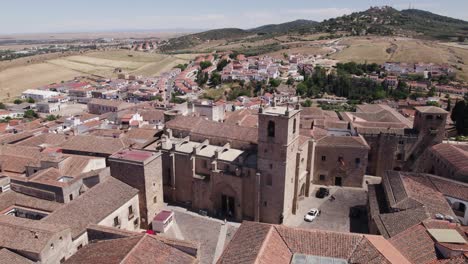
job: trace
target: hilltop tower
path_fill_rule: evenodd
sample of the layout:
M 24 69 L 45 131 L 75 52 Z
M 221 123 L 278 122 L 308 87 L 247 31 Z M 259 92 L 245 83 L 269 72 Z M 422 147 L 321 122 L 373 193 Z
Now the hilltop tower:
M 282 223 L 285 218 L 289 216 L 292 212 L 293 205 L 294 181 L 296 165 L 296 155 L 298 151 L 299 140 L 299 133 L 300 111 L 298 108 L 292 110 L 287 107 L 271 107 L 266 109 L 261 108 L 259 114 L 258 139 L 258 149 L 257 168 L 261 175 L 260 182 L 260 221 L 270 223 Z

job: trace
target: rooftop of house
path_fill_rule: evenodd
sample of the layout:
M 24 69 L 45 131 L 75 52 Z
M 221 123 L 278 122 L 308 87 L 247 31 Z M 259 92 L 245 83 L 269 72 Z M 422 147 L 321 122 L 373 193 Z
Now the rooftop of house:
M 75 238 L 85 232 L 87 224 L 96 224 L 102 220 L 138 194 L 138 190 L 133 188 L 126 184 L 112 177 L 107 177 L 104 181 L 90 189 L 82 195 L 52 213 L 43 219 L 42 222 L 53 224 L 66 225 L 70 227 L 72 231 L 72 237 Z
M 191 117 L 179 116 L 174 119 L 166 123 L 166 128 L 174 130 L 180 130 L 185 131 L 192 135 L 202 136 L 207 138 L 211 137 L 215 138 L 219 138 L 229 140 L 236 140 L 250 143 L 255 145 L 258 141 L 258 129 L 250 127 L 244 127 L 236 125 L 224 123 L 209 121 L 203 118 L 199 117 Z
M 456 171 L 462 171 L 468 174 L 468 145 L 458 145 L 443 143 L 434 146 L 429 149 L 430 154 L 434 154 L 448 162 Z
M 116 100 L 110 100 L 93 98 L 88 104 L 89 105 L 97 105 L 110 107 L 125 108 L 132 107 L 133 105 L 133 104 L 125 102 L 126 101 Z
M 7 263 L 22 264 L 33 264 L 34 262 L 28 259 L 9 250 L 5 248 L 1 249 L 0 250 L 0 258 L 3 262 Z
M 446 221 L 432 220 L 427 220 L 408 229 L 393 237 L 389 240 L 393 246 L 399 250 L 407 259 L 413 263 L 468 263 L 468 241 L 466 236 L 458 225 Z M 453 230 L 460 239 L 461 240 L 453 243 L 445 241 L 441 242 L 440 238 L 437 234 L 447 234 L 447 237 Z M 445 247 L 445 251 L 452 251 L 453 257 L 443 256 L 435 247 Z M 436 229 L 439 232 L 431 232 Z
M 181 251 L 178 246 L 167 239 L 157 236 L 146 234 L 142 235 L 101 241 L 89 244 L 79 251 L 64 263 L 71 264 L 100 263 L 118 264 L 125 263 L 127 264 L 134 263 L 198 263 L 197 257 Z M 196 248 L 195 244 L 190 246 Z
M 39 199 L 32 196 L 26 195 L 13 191 L 8 191 L 0 194 L 0 212 L 4 212 L 16 206 L 23 207 L 50 213 L 55 211 L 63 206 L 63 204 L 51 201 Z
M 24 140 L 17 143 L 14 145 L 20 146 L 41 147 L 59 146 L 61 144 L 67 141 L 68 138 L 69 137 L 63 134 L 48 133 L 44 133 Z
M 386 240 L 382 237 L 376 236 L 308 229 L 304 229 L 292 228 L 284 226 L 250 222 L 243 222 L 231 241 L 219 259 L 218 263 L 241 263 L 282 263 L 289 264 L 295 254 L 300 254 L 337 260 L 345 261 L 344 263 L 411 263 L 402 255 Z
M 378 134 L 383 133 L 400 134 L 404 134 L 406 129 L 411 129 L 413 126 L 412 122 L 397 111 L 387 105 L 378 104 L 371 104 L 367 105 L 358 105 L 356 112 L 348 112 L 342 113 L 342 116 L 345 121 L 351 122 L 353 127 L 361 134 Z
M 357 148 L 366 149 L 371 149 L 365 140 L 365 139 L 360 136 L 324 136 L 317 141 L 317 146 L 334 148 L 335 147 Z
M 50 241 L 57 233 L 65 231 L 70 229 L 66 225 L 43 223 L 45 222 L 4 215 L 0 215 L 0 239 L 0 248 L 6 248 L 18 252 L 24 252 L 41 253 L 46 247 L 50 247 Z
M 102 137 L 87 135 L 78 135 L 71 138 L 61 146 L 63 150 L 76 151 L 83 152 L 96 153 L 100 153 L 110 155 L 128 146 L 125 142 L 118 138 L 114 138 Z
M 448 112 L 443 109 L 439 107 L 429 106 L 422 106 L 420 107 L 415 107 L 416 110 L 422 113 L 440 114 L 449 114 L 449 112 Z
M 123 150 L 119 151 L 111 156 L 109 157 L 112 159 L 124 160 L 140 162 L 144 162 L 152 159 L 158 156 L 159 155 L 158 153 L 140 150 L 128 149 Z
M 436 219 L 438 214 L 456 219 L 456 217 L 445 197 L 443 192 L 454 191 L 455 195 L 465 196 L 464 193 L 466 186 L 462 186 L 453 182 L 444 181 L 443 179 L 431 175 L 406 172 L 387 171 L 382 178 L 382 185 L 373 185 L 369 186 L 369 199 L 370 213 L 372 218 L 375 222 L 380 233 L 387 238 L 395 236 L 411 227 L 429 219 Z

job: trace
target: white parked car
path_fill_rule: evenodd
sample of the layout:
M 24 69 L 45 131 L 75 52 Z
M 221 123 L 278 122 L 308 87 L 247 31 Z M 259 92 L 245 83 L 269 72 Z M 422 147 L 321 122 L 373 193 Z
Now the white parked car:
M 315 208 L 314 208 L 310 210 L 309 210 L 307 214 L 304 217 L 304 221 L 311 222 L 317 217 L 320 215 L 320 210 L 319 210 Z

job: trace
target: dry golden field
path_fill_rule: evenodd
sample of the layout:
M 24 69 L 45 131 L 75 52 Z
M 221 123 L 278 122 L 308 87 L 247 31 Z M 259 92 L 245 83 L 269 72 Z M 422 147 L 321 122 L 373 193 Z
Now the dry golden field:
M 4 101 L 19 96 L 23 90 L 38 87 L 53 83 L 72 79 L 77 76 L 94 75 L 98 75 L 108 78 L 115 77 L 114 69 L 120 68 L 125 72 L 133 74 L 149 76 L 156 76 L 163 72 L 171 69 L 179 63 L 187 63 L 198 55 L 195 54 L 161 55 L 163 54 L 135 52 L 120 50 L 110 51 L 96 52 L 50 59 L 37 64 L 15 64 L 14 60 L 12 67 L 8 67 L 8 62 L 4 62 L 5 68 L 0 70 L 0 100 Z
M 58 82 L 72 79 L 75 77 L 80 75 L 80 73 L 70 69 L 47 63 L 39 63 L 41 64 L 36 64 L 7 69 L 0 71 L 0 101 L 7 101 L 20 95 L 23 91 L 27 89 Z

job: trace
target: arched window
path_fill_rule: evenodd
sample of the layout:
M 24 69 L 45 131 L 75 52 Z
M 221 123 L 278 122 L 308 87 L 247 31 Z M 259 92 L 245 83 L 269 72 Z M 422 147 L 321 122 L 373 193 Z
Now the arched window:
M 297 133 L 296 132 L 296 122 L 297 122 L 295 118 L 293 121 L 293 134 Z
M 267 129 L 268 133 L 268 137 L 275 137 L 275 123 L 273 121 L 269 121 L 268 123 L 268 127 Z

